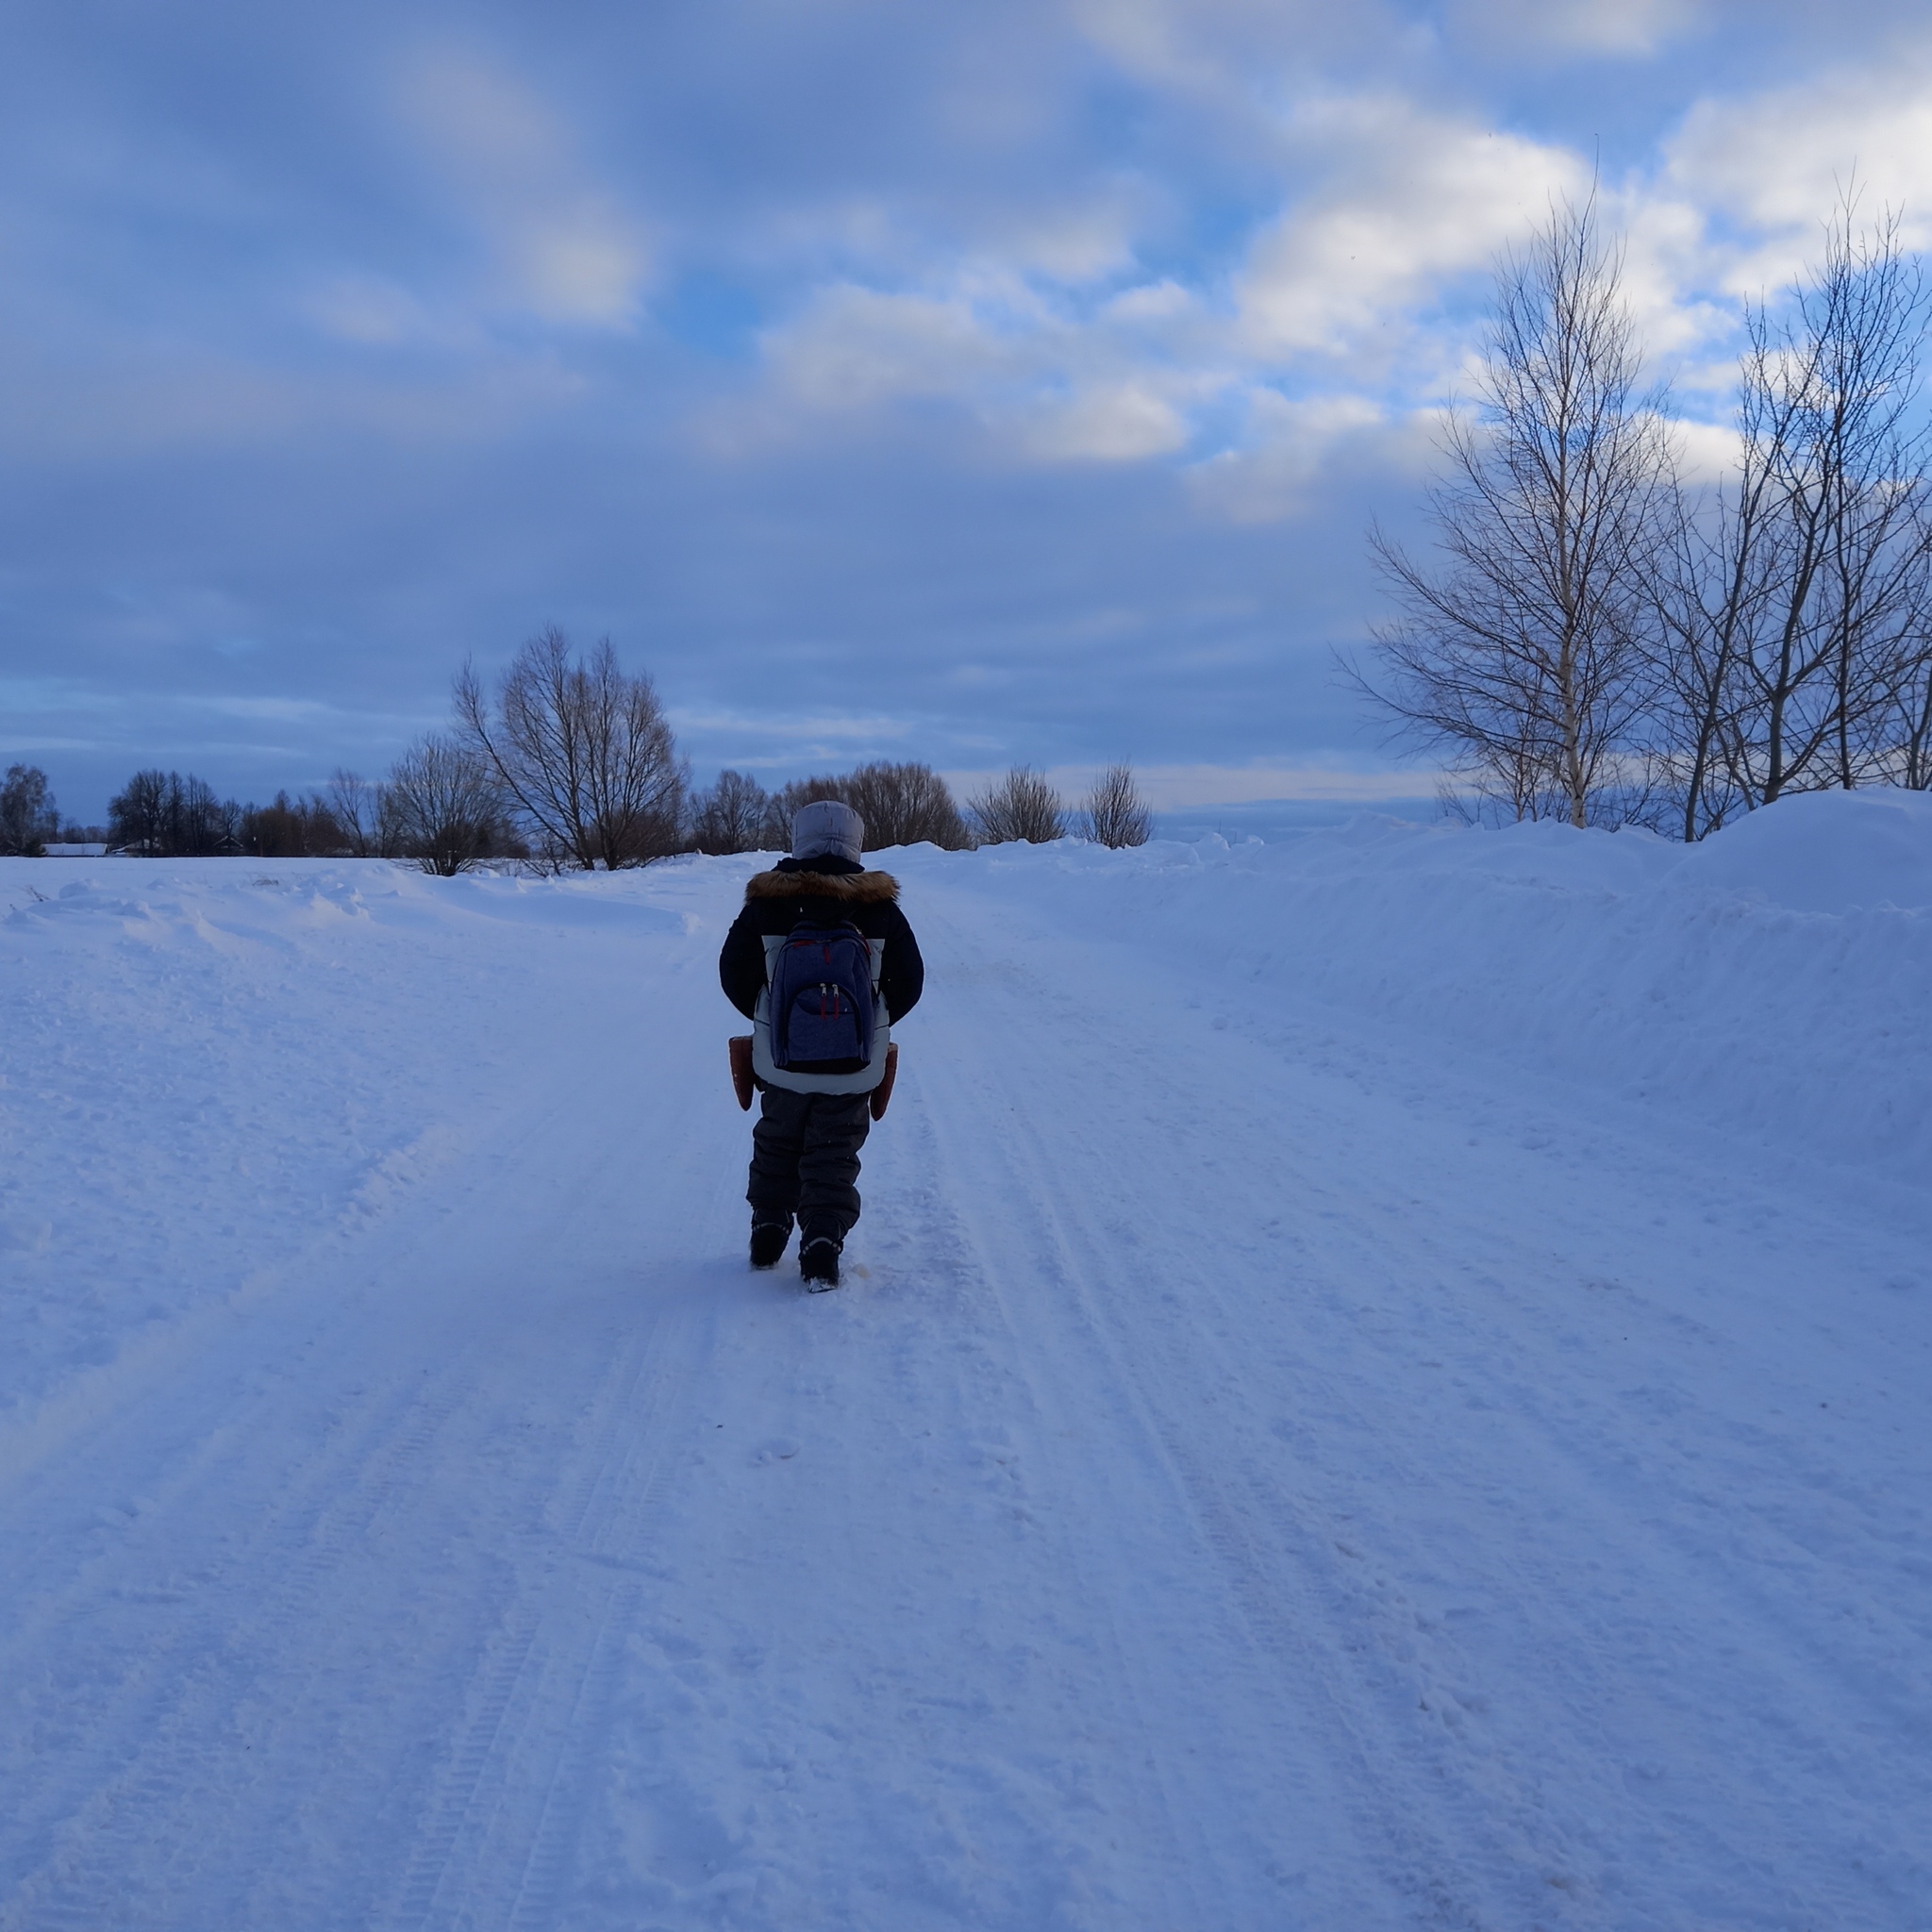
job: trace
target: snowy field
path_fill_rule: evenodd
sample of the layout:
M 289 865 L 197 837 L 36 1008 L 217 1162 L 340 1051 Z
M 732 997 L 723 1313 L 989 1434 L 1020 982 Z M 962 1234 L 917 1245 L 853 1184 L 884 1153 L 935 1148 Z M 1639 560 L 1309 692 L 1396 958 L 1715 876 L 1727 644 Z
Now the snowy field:
M 891 854 L 930 967 L 839 1294 L 743 1266 L 745 1124 L 727 1090 L 715 953 L 754 860 L 698 860 L 598 879 L 438 881 L 379 864 L 0 860 L 0 1927 L 106 1932 L 308 1932 L 308 1928 L 1091 1928 L 1091 1932 L 1380 1927 L 1911 1928 L 1932 1919 L 1932 798 L 1794 799 L 1691 851 L 1634 834 L 1451 832 L 1374 819 L 1282 842 Z

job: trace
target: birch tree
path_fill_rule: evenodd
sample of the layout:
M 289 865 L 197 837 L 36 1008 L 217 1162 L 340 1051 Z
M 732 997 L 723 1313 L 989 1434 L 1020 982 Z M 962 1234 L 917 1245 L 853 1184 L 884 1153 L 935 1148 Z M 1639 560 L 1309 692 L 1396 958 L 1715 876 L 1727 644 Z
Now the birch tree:
M 1661 608 L 1669 699 L 1663 746 L 1676 803 L 1674 824 L 1690 840 L 1789 792 L 1886 780 L 1923 787 L 1932 780 L 1932 449 L 1919 375 L 1927 329 L 1927 289 L 1891 214 L 1861 232 L 1849 196 L 1827 225 L 1821 265 L 1792 289 L 1782 318 L 1760 304 L 1749 310 L 1737 411 L 1739 456 L 1734 472 L 1680 516 Z
M 1654 564 L 1670 500 L 1670 450 L 1657 396 L 1640 391 L 1641 362 L 1621 286 L 1621 252 L 1603 240 L 1593 203 L 1557 205 L 1529 245 L 1501 262 L 1473 415 L 1452 413 L 1441 445 L 1445 470 L 1426 500 L 1439 557 L 1424 561 L 1376 529 L 1371 547 L 1403 614 L 1377 632 L 1372 662 L 1355 680 L 1396 720 L 1401 733 L 1441 755 L 1484 807 L 1519 818 L 1559 817 L 1574 824 L 1624 823 L 1641 810 L 1640 758 L 1655 618 Z

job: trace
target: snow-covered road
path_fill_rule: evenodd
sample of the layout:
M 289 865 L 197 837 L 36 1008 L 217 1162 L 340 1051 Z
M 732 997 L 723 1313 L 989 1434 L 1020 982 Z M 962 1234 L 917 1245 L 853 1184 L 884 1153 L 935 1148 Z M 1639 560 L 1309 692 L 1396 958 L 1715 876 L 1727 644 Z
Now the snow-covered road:
M 845 1291 L 814 1298 L 742 1264 L 744 1124 L 725 1086 L 714 955 L 749 860 L 571 884 L 425 881 L 379 868 L 182 869 L 135 892 L 132 861 L 0 873 L 0 965 L 17 994 L 1 1090 L 0 1279 L 9 1359 L 0 1457 L 0 1928 L 976 1928 L 1909 1927 L 1932 1924 L 1932 1289 L 1924 1194 L 1805 1156 L 1802 1131 L 1740 1142 L 1701 1117 L 1302 991 L 1221 934 L 1156 944 L 1128 858 L 895 856 L 930 969 L 891 1112 L 871 1141 Z

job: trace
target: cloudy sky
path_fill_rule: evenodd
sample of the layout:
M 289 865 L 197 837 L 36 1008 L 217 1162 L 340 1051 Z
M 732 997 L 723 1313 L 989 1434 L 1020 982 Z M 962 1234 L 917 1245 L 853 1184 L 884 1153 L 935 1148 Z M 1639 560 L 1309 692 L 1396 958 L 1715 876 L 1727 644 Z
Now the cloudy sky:
M 518 6 L 7 0 L 0 20 L 0 758 L 43 764 L 66 809 L 89 817 L 139 764 L 192 768 L 244 798 L 318 783 L 339 763 L 373 772 L 445 713 L 449 675 L 468 654 L 489 670 L 548 621 L 656 675 L 701 781 L 728 762 L 774 779 L 882 754 L 971 773 L 1022 758 L 1065 771 L 1128 755 L 1171 806 L 1260 797 L 1383 797 L 1416 789 L 1328 671 L 1377 612 L 1362 529 L 1410 520 L 1437 412 L 1461 389 L 1494 255 L 1596 169 L 1652 354 L 1693 440 L 1724 418 L 1739 301 L 1796 273 L 1844 180 L 1904 210 L 1914 246 L 1932 230 L 1932 20 L 1922 7 L 1642 0 L 720 0 Z

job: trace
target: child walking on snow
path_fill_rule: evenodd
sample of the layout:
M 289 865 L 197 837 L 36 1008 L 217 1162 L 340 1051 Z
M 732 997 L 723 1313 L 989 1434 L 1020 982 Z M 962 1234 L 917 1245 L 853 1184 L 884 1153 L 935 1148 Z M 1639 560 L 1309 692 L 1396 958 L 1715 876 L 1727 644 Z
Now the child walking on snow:
M 753 1022 L 753 1075 L 762 1099 L 750 1172 L 751 1266 L 770 1269 L 783 1257 L 795 1218 L 800 1229 L 800 1275 L 813 1291 L 837 1287 L 841 1244 L 860 1213 L 858 1153 L 869 1132 L 871 1099 L 886 1074 L 889 1029 L 917 1004 L 923 988 L 923 962 L 915 937 L 897 903 L 898 884 L 888 874 L 865 870 L 860 858 L 865 824 L 858 812 L 836 800 L 803 807 L 793 819 L 791 856 L 747 882 L 745 901 L 720 952 L 720 979 L 727 998 Z

